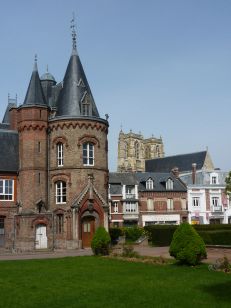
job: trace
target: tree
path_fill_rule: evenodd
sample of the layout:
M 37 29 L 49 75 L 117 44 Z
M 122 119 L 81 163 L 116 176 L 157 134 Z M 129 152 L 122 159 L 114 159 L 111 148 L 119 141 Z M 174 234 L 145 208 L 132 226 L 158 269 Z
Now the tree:
M 225 190 L 228 196 L 229 196 L 229 200 L 231 200 L 231 170 L 225 180 L 226 184 L 226 186 Z
M 173 235 L 173 238 L 170 247 L 169 252 L 171 256 L 172 256 L 182 264 L 195 265 L 199 263 L 203 259 L 207 257 L 206 251 L 205 244 L 203 240 L 197 232 L 190 224 L 186 223 L 182 223 L 176 230 Z

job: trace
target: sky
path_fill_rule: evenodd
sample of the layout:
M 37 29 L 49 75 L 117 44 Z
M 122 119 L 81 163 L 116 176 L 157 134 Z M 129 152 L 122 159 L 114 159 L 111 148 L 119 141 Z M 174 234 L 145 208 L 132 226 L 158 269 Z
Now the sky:
M 120 129 L 127 133 L 131 130 L 136 133 L 141 132 L 144 138 L 163 136 L 165 156 L 190 153 L 208 149 L 215 166 L 226 171 L 231 170 L 231 142 L 230 131 L 231 95 L 231 0 L 81 0 L 42 0 L 38 1 L 26 0 L 0 0 L 0 120 L 2 120 L 8 100 L 8 92 L 13 99 L 17 93 L 19 105 L 23 103 L 33 68 L 35 54 L 37 54 L 39 74 L 45 73 L 47 66 L 58 82 L 63 80 L 72 49 L 70 22 L 74 11 L 76 17 L 77 37 L 77 48 L 98 109 L 102 118 L 109 113 L 109 171 L 117 171 L 117 143 Z

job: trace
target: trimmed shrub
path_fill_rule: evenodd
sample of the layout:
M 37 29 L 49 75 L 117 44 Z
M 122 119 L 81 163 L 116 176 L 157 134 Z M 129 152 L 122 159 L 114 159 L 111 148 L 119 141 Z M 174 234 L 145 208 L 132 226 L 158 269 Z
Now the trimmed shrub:
M 116 227 L 115 228 L 111 228 L 110 227 L 109 232 L 111 239 L 112 244 L 117 244 L 118 240 L 120 236 L 124 235 L 124 231 L 120 228 Z
M 109 250 L 111 239 L 109 234 L 105 229 L 105 228 L 101 226 L 99 227 L 98 227 L 94 235 L 92 240 L 91 245 L 92 250 L 95 255 L 107 255 L 109 254 Z
M 137 240 L 143 235 L 144 235 L 144 229 L 140 227 L 135 226 L 133 227 L 127 227 L 123 228 L 125 236 L 127 241 L 129 241 L 133 242 Z
M 182 223 L 176 230 L 173 235 L 173 239 L 172 240 L 169 251 L 170 255 L 172 256 L 182 264 L 195 265 L 199 263 L 203 259 L 207 257 L 206 251 L 205 244 L 203 240 L 196 231 L 190 224 L 186 223 Z

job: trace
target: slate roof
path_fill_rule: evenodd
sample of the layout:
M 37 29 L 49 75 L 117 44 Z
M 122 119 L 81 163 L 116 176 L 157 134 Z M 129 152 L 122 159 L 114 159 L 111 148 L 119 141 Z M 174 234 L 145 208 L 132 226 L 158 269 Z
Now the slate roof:
M 87 116 L 96 117 L 100 117 L 93 97 L 86 77 L 79 57 L 77 53 L 76 49 L 73 49 L 72 54 L 69 61 L 65 75 L 63 83 L 63 87 L 60 93 L 57 104 L 57 111 L 56 116 L 59 117 L 78 117 L 83 116 L 82 107 L 82 103 L 86 95 L 88 96 L 88 102 L 90 106 L 91 113 Z
M 44 96 L 40 80 L 38 72 L 37 64 L 36 59 L 34 65 L 34 66 L 30 81 L 27 91 L 26 96 L 24 101 L 23 106 L 40 105 L 46 105 L 46 101 Z
M 139 183 L 139 187 L 138 190 L 141 191 L 151 191 L 162 192 L 169 191 L 186 192 L 187 189 L 180 179 L 176 178 L 172 173 L 166 172 L 168 173 L 150 172 L 138 172 L 137 174 L 136 172 L 136 177 Z M 150 178 L 152 179 L 154 183 L 153 190 L 147 189 L 146 188 L 146 181 Z M 173 182 L 173 189 L 171 190 L 166 190 L 166 181 L 170 178 Z
M 17 132 L 4 129 L 0 129 L 0 172 L 17 172 L 19 168 L 19 148 L 18 144 L 19 144 L 18 134 Z
M 8 102 L 8 104 L 3 118 L 2 123 L 5 124 L 9 124 L 10 122 L 9 112 L 11 108 L 16 107 L 17 107 L 17 104 L 15 103 Z
M 122 194 L 122 185 L 138 185 L 138 191 L 147 191 L 166 192 L 166 181 L 170 178 L 173 182 L 173 190 L 169 191 L 182 192 L 186 192 L 186 187 L 182 181 L 174 176 L 172 173 L 166 172 L 168 173 L 145 172 L 140 172 L 134 173 L 109 173 L 110 193 L 114 195 L 118 194 Z M 152 190 L 146 188 L 146 182 L 150 177 L 154 182 L 154 186 Z
M 170 172 L 174 167 L 178 167 L 179 168 L 179 172 L 187 171 L 191 171 L 192 169 L 192 164 L 195 163 L 198 165 L 196 167 L 198 171 L 198 169 L 202 169 L 204 164 L 207 152 L 208 151 L 200 151 L 202 152 L 191 153 L 165 157 L 164 158 L 160 158 L 148 160 L 145 161 L 145 170 L 148 172 Z
M 226 172 L 219 170 L 214 170 L 211 172 L 205 171 L 201 171 L 201 170 L 196 172 L 195 183 L 194 185 L 192 182 L 192 173 L 187 174 L 180 176 L 181 180 L 187 185 L 202 186 L 210 186 L 217 187 L 222 186 L 222 187 L 226 186 L 225 180 L 228 175 L 228 172 Z M 212 174 L 217 174 L 218 178 L 218 184 L 210 184 L 210 175 Z

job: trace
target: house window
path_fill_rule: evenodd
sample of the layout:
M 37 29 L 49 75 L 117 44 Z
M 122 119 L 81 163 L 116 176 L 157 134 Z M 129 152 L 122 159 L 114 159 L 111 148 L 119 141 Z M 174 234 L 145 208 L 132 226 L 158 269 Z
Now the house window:
M 87 166 L 93 166 L 94 164 L 94 145 L 91 143 L 84 143 L 83 146 L 83 164 Z
M 118 213 L 118 202 L 113 202 L 114 213 Z
M 212 197 L 212 205 L 215 207 L 219 206 L 219 197 Z
M 218 184 L 217 177 L 218 176 L 212 176 L 211 179 L 211 184 Z
M 182 210 L 186 210 L 186 199 L 181 199 L 181 206 Z
M 62 181 L 58 181 L 57 183 L 56 181 L 56 204 L 65 203 L 66 203 L 66 182 Z
M 173 204 L 173 199 L 167 199 L 167 209 L 169 210 L 173 210 L 174 209 Z
M 63 232 L 64 219 L 64 215 L 62 214 L 57 214 L 56 217 L 56 233 L 58 234 L 62 234 Z
M 127 185 L 126 188 L 126 198 L 129 199 L 135 198 L 135 188 L 136 187 Z
M 192 199 L 192 203 L 194 207 L 199 207 L 200 205 L 200 198 L 198 197 L 193 197 Z
M 138 159 L 139 159 L 139 144 L 137 141 L 135 144 L 135 158 Z
M 63 143 L 59 142 L 58 144 L 57 142 L 57 163 L 58 167 L 64 166 L 63 165 Z
M 150 189 L 149 190 L 153 189 L 153 181 L 150 177 L 146 182 L 146 189 Z
M 149 198 L 148 200 L 147 198 L 147 210 L 149 211 L 153 211 L 154 209 L 154 204 L 153 199 Z
M 173 190 L 173 181 L 170 179 L 169 178 L 166 182 L 166 190 Z
M 132 213 L 137 212 L 137 204 L 134 202 L 126 202 L 125 205 L 125 212 L 128 213 Z
M 7 201 L 13 201 L 13 187 L 14 181 L 10 179 L 0 179 L 0 200 Z

